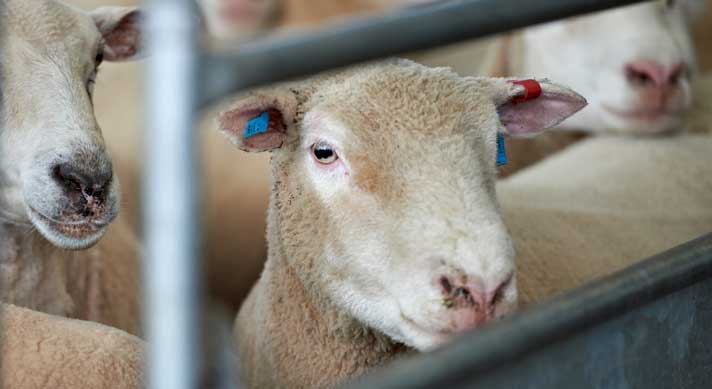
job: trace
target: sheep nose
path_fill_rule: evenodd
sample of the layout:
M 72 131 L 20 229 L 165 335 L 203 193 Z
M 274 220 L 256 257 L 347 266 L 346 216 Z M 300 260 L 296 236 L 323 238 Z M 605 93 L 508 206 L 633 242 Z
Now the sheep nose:
M 686 69 L 685 63 L 680 62 L 670 66 L 666 66 L 656 61 L 642 60 L 631 62 L 625 65 L 624 70 L 626 78 L 630 84 L 640 87 L 660 89 L 667 89 L 677 87 L 681 78 L 685 75 Z
M 82 169 L 75 164 L 71 163 L 63 163 L 53 166 L 53 177 L 58 184 L 62 187 L 77 211 L 82 213 L 88 217 L 90 212 L 88 206 L 98 206 L 105 201 L 107 193 L 107 188 L 111 181 L 113 174 L 112 169 L 98 169 L 91 171 L 88 169 Z
M 490 321 L 496 317 L 497 309 L 502 302 L 504 294 L 511 283 L 513 278 L 513 272 L 506 277 L 493 288 L 488 289 L 484 287 L 485 283 L 477 277 L 464 277 L 458 282 L 455 278 L 444 275 L 439 277 L 438 282 L 443 298 L 443 304 L 449 311 L 452 329 L 456 331 L 463 331 Z

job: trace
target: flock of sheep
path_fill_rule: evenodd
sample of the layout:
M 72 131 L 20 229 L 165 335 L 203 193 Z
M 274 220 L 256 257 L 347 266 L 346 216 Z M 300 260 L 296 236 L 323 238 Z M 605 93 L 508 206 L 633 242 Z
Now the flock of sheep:
M 212 299 L 238 311 L 233 330 L 243 381 L 251 387 L 331 387 L 360 376 L 400 356 L 430 350 L 467 331 L 712 230 L 712 138 L 709 134 L 711 82 L 699 68 L 689 28 L 705 12 L 703 0 L 656 1 L 535 27 L 488 39 L 366 64 L 254 90 L 230 98 L 202 123 L 204 159 L 204 254 Z M 141 55 L 141 11 L 132 7 L 103 7 L 87 12 L 75 6 L 96 6 L 97 1 L 1 0 L 0 11 L 0 291 L 3 325 L 0 340 L 0 386 L 10 388 L 138 388 L 144 386 L 144 343 L 141 337 L 139 274 L 141 250 L 137 235 L 140 124 L 136 120 L 135 65 L 98 65 L 135 59 Z M 423 2 L 411 0 L 262 0 L 200 0 L 208 42 L 217 48 L 260 35 L 285 33 L 350 12 L 382 12 Z M 500 135 L 505 135 L 510 166 L 497 167 Z

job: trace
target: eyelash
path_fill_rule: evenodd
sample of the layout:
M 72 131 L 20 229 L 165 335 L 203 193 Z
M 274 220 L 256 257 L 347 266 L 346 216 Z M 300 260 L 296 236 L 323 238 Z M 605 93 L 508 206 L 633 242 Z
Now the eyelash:
M 96 83 L 96 79 L 99 72 L 100 66 L 103 62 L 103 49 L 99 49 L 95 57 L 95 67 L 93 71 L 89 77 L 87 81 L 87 90 L 90 96 L 93 94 L 93 88 Z

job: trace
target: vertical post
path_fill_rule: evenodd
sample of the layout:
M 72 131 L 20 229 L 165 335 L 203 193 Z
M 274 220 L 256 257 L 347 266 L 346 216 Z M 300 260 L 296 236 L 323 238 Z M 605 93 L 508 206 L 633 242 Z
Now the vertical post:
M 145 237 L 144 284 L 145 302 L 144 317 L 146 334 L 149 342 L 147 379 L 149 389 L 182 389 L 197 388 L 202 364 L 198 316 L 202 294 L 197 253 L 200 232 L 196 211 L 198 183 L 196 177 L 196 145 L 193 128 L 196 114 L 197 76 L 198 64 L 196 29 L 196 18 L 191 0 L 147 0 L 146 46 L 148 53 L 145 75 L 147 126 L 144 190 L 144 229 Z

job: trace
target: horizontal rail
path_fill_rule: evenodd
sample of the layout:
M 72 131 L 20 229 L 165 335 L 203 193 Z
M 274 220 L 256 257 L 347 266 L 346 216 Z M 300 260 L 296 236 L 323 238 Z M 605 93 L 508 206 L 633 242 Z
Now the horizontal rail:
M 614 326 L 605 328 L 607 322 L 623 315 L 631 315 L 624 328 L 635 336 L 642 335 L 633 326 L 647 323 L 651 320 L 637 316 L 636 310 L 658 303 L 674 293 L 679 293 L 703 281 L 707 288 L 698 290 L 696 301 L 709 304 L 701 310 L 708 313 L 695 316 L 695 306 L 674 319 L 682 321 L 697 320 L 692 324 L 703 325 L 699 333 L 712 335 L 711 323 L 712 305 L 709 294 L 712 289 L 712 233 L 702 237 L 660 254 L 582 288 L 521 312 L 491 327 L 482 329 L 464 336 L 446 348 L 392 365 L 369 379 L 352 386 L 352 388 L 425 388 L 466 386 L 471 388 L 484 387 L 490 388 L 509 387 L 516 381 L 520 383 L 528 379 L 541 387 L 557 387 L 542 385 L 542 379 L 557 380 L 556 374 L 566 375 L 567 359 L 584 353 L 583 345 L 592 343 L 579 340 L 578 349 L 568 349 L 552 358 L 550 354 L 552 345 L 577 341 L 577 336 L 592 328 L 598 330 L 586 335 L 596 337 L 596 343 L 608 344 L 605 336 L 618 335 L 621 329 Z M 526 378 L 525 363 L 521 361 L 531 355 L 531 361 L 551 360 L 558 373 L 545 377 L 540 366 Z M 663 317 L 678 307 L 684 307 L 695 302 L 692 298 L 681 295 L 663 305 Z M 665 366 L 660 359 L 676 355 L 634 355 L 636 363 L 653 359 L 660 366 Z M 651 346 L 664 342 L 687 342 L 688 338 L 680 339 L 672 336 L 650 340 Z M 712 362 L 712 350 L 704 349 L 696 362 L 708 365 Z M 615 364 L 612 369 L 625 365 L 625 361 L 614 359 L 613 350 L 607 350 L 608 355 L 601 356 Z M 712 370 L 704 375 L 690 376 L 691 372 L 684 373 L 688 379 L 712 380 Z M 583 369 L 590 368 L 596 361 L 586 360 L 578 365 Z M 498 374 L 501 386 L 494 385 L 491 376 Z M 674 322 L 675 327 L 686 323 Z M 502 372 L 508 372 L 503 379 Z
M 206 55 L 201 106 L 207 106 L 232 93 L 262 84 L 286 80 L 352 64 L 486 36 L 549 21 L 625 5 L 642 2 L 642 0 L 455 0 L 414 8 L 390 15 L 358 20 L 345 26 L 335 26 L 329 30 L 290 38 L 251 43 L 240 47 L 238 53 Z

